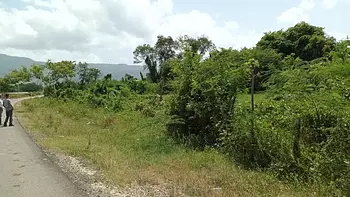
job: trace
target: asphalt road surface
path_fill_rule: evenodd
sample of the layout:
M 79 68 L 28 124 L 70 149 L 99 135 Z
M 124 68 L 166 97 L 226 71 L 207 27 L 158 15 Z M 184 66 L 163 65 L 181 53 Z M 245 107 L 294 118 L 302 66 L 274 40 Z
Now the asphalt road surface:
M 3 197 L 82 197 L 84 196 L 58 167 L 35 145 L 18 123 L 14 116 L 14 127 L 4 127 L 0 126 L 0 196 Z M 12 99 L 13 104 L 21 100 L 19 99 Z

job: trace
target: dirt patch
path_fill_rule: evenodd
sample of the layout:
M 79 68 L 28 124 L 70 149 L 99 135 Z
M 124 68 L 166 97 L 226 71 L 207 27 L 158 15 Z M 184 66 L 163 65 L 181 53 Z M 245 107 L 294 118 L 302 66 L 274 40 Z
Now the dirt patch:
M 86 165 L 87 164 L 80 159 L 70 156 L 65 155 L 61 153 L 45 152 L 68 176 L 73 182 L 89 196 L 94 197 L 151 197 L 171 197 L 173 192 L 170 190 L 171 186 L 166 184 L 154 186 L 155 185 L 145 185 L 141 186 L 137 184 L 131 184 L 126 187 L 120 187 L 112 186 L 106 183 L 102 180 L 103 175 L 96 170 Z M 185 197 L 185 195 L 179 195 L 177 190 L 177 197 Z

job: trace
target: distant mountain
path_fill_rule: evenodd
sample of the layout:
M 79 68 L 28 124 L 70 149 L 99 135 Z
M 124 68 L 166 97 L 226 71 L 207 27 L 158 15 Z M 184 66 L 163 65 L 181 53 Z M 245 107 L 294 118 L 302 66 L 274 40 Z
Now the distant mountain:
M 88 63 L 90 68 L 96 68 L 100 70 L 103 75 L 105 75 L 111 73 L 114 79 L 121 79 L 125 74 L 129 74 L 137 78 L 140 78 L 140 72 L 142 72 L 145 76 L 145 71 L 142 66 L 135 65 L 119 64 L 113 64 L 93 63 Z M 0 54 L 0 77 L 1 77 L 8 73 L 12 70 L 19 68 L 22 66 L 24 66 L 28 67 L 36 63 L 37 64 L 43 64 L 46 62 L 35 61 L 29 58 L 23 57 L 9 56 L 4 54 Z
M 128 74 L 140 79 L 140 72 L 142 72 L 144 76 L 146 75 L 146 71 L 144 70 L 142 66 L 137 65 L 117 64 L 105 64 L 89 63 L 89 67 L 99 69 L 103 75 L 105 75 L 111 73 L 114 79 L 120 79 L 126 75 L 124 74 Z
M 10 56 L 4 54 L 0 54 L 0 77 L 10 72 L 10 71 L 21 67 L 21 65 L 25 66 L 29 66 L 35 63 L 35 61 L 29 58 L 22 57 Z

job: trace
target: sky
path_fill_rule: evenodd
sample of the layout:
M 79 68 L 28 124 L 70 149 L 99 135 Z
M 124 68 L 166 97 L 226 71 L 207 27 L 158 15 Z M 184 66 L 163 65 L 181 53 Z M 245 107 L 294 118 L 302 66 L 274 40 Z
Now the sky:
M 133 63 L 133 51 L 137 46 L 146 43 L 155 44 L 157 35 L 171 36 L 175 38 L 181 35 L 187 35 L 195 37 L 203 35 L 207 36 L 219 47 L 232 47 L 237 49 L 254 46 L 265 32 L 288 28 L 301 21 L 305 21 L 313 25 L 324 27 L 327 34 L 339 39 L 343 39 L 350 34 L 350 27 L 348 23 L 350 19 L 350 0 L 0 0 L 0 53 L 31 58 L 38 61 L 45 61 L 49 59 L 54 61 L 67 60 L 101 63 Z

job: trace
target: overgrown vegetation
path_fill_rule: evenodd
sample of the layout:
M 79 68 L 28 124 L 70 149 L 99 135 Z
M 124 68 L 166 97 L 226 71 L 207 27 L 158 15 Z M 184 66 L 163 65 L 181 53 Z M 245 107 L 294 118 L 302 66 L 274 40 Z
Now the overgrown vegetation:
M 148 158 L 158 158 L 165 152 L 185 146 L 189 149 L 196 149 L 196 154 L 205 155 L 205 150 L 212 149 L 243 168 L 260 171 L 267 171 L 290 183 L 301 183 L 305 185 L 326 185 L 330 193 L 324 195 L 341 196 L 350 195 L 350 146 L 349 120 L 350 79 L 350 40 L 337 41 L 324 33 L 322 28 L 302 22 L 284 31 L 268 32 L 261 39 L 254 48 L 237 50 L 231 49 L 216 49 L 215 45 L 206 37 L 193 38 L 186 36 L 175 39 L 170 37 L 158 36 L 158 42 L 153 46 L 147 44 L 137 47 L 134 53 L 135 61 L 144 63 L 149 72 L 145 77 L 141 75 L 141 81 L 127 74 L 121 81 L 112 80 L 111 74 L 100 78 L 98 70 L 90 70 L 85 64 L 66 61 L 54 63 L 49 61 L 45 66 L 33 65 L 29 72 L 23 70 L 17 71 L 22 80 L 35 78 L 44 84 L 45 96 L 50 97 L 46 102 L 65 100 L 70 108 L 56 106 L 63 111 L 62 115 L 74 114 L 85 118 L 88 112 L 78 111 L 73 105 L 84 106 L 89 110 L 99 108 L 98 114 L 116 115 L 124 121 L 115 123 L 115 130 L 104 130 L 108 134 L 94 132 L 95 140 L 104 140 L 106 135 L 115 140 L 129 138 L 127 151 L 138 149 L 141 155 L 149 151 L 154 151 Z M 147 135 L 147 140 L 165 143 L 170 139 L 171 145 L 155 147 L 142 139 L 133 136 Z M 128 126 L 127 132 L 119 133 L 118 126 L 123 124 Z M 208 169 L 219 174 L 216 170 L 220 165 L 212 164 Z M 88 134 L 88 129 L 78 130 L 79 136 Z M 90 153 L 84 156 L 92 159 L 95 164 L 103 165 L 91 157 Z M 109 148 L 118 147 L 117 143 L 108 142 Z M 112 159 L 119 160 L 123 155 L 118 154 Z M 168 159 L 172 158 L 172 154 L 165 154 Z M 106 120 L 107 129 L 111 120 Z M 227 191 L 226 196 L 235 196 Z M 94 124 L 91 128 L 104 125 Z M 65 134 L 74 138 L 72 133 Z M 90 117 L 89 121 L 93 121 L 95 117 Z M 207 162 L 190 160 L 190 162 Z M 225 166 L 229 165 L 225 159 Z M 223 181 L 235 181 L 227 179 Z M 149 134 L 154 132 L 158 135 Z

